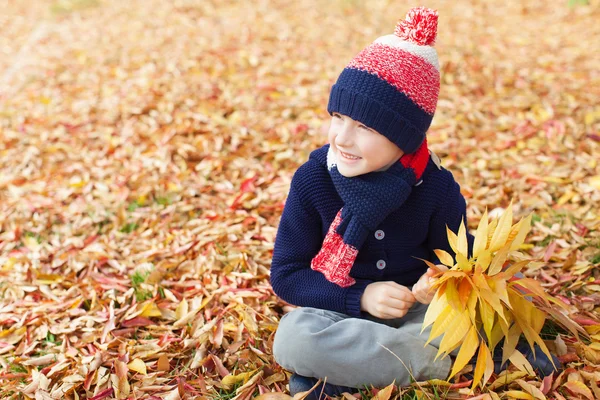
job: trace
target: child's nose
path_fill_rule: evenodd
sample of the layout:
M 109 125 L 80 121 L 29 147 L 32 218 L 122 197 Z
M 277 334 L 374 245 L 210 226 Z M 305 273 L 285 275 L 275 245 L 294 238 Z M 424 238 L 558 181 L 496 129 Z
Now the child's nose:
M 335 141 L 337 146 L 338 145 L 344 147 L 349 147 L 352 143 L 353 132 L 353 128 L 348 124 L 346 123 L 338 130 Z

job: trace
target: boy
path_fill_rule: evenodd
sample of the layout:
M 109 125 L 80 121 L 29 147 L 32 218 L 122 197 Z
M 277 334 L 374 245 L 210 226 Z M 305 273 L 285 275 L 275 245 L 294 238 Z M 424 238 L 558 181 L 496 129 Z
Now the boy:
M 451 173 L 440 166 L 439 159 L 427 149 L 426 135 L 436 107 L 440 84 L 439 67 L 434 44 L 437 27 L 437 11 L 421 7 L 409 10 L 405 20 L 399 22 L 393 35 L 381 36 L 355 57 L 342 72 L 331 91 L 328 108 L 331 118 L 327 145 L 312 152 L 308 161 L 295 172 L 277 233 L 271 270 L 271 282 L 275 293 L 285 301 L 301 307 L 283 316 L 274 340 L 273 353 L 278 363 L 294 373 L 290 381 L 290 393 L 309 390 L 318 379 L 327 379 L 328 384 L 314 392 L 335 395 L 363 385 L 386 386 L 394 381 L 399 385 L 408 385 L 412 379 L 446 379 L 452 366 L 450 357 L 434 361 L 440 338 L 424 348 L 430 330 L 420 333 L 425 311 L 433 296 L 430 285 L 433 274 L 419 258 L 440 263 L 432 250 L 441 248 L 454 255 L 447 241 L 446 226 L 456 232 L 462 220 L 466 223 L 466 203 Z

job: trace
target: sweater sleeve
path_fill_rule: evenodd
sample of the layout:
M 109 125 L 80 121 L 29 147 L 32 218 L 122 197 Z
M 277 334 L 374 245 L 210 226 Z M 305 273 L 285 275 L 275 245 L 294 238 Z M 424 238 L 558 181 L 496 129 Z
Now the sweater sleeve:
M 470 257 L 472 250 L 474 238 L 468 231 L 466 212 L 466 201 L 464 197 L 461 193 L 459 185 L 450 174 L 449 184 L 446 192 L 442 194 L 430 221 L 428 240 L 428 246 L 431 252 L 431 262 L 438 264 L 440 263 L 439 259 L 434 252 L 435 249 L 441 249 L 446 251 L 454 257 L 456 256 L 449 244 L 447 236 L 446 226 L 456 234 L 458 231 L 462 220 L 467 230 L 468 252 Z
M 293 177 L 290 190 L 279 225 L 276 237 L 270 275 L 271 284 L 275 293 L 281 298 L 291 304 L 334 311 L 357 317 L 361 317 L 360 300 L 366 287 L 372 281 L 356 279 L 355 284 L 347 288 L 343 288 L 327 280 L 322 273 L 312 270 L 310 266 L 312 258 L 319 252 L 323 239 L 322 234 L 321 219 L 316 209 L 309 204 L 308 197 L 308 188 L 302 178 L 299 170 Z

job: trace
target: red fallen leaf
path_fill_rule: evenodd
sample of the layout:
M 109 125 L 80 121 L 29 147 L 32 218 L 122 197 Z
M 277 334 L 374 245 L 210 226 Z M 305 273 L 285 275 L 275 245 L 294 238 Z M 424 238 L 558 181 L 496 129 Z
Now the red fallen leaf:
M 565 296 L 556 294 L 555 297 L 559 299 L 564 303 L 568 305 L 571 305 L 571 301 L 566 297 Z
M 86 247 L 93 242 L 100 236 L 97 235 L 93 235 L 89 236 L 84 240 L 83 247 Z
M 576 223 L 576 226 L 578 230 L 577 233 L 579 236 L 584 237 L 589 231 L 589 229 L 584 225 L 580 223 Z
M 126 328 L 130 327 L 147 326 L 152 325 L 156 325 L 156 323 L 149 319 L 145 317 L 138 316 L 133 318 L 129 320 L 123 321 L 121 324 L 121 326 Z
M 472 380 L 468 380 L 468 381 L 456 383 L 449 386 L 450 389 L 455 389 L 467 387 L 471 385 L 472 384 Z
M 258 220 L 254 217 L 251 216 L 247 217 L 242 221 L 242 225 L 244 228 L 248 228 L 251 224 L 255 223 Z
M 572 319 L 579 324 L 584 326 L 587 325 L 596 325 L 600 322 L 587 318 L 581 318 L 577 317 Z
M 187 391 L 189 391 L 195 394 L 197 393 L 197 392 L 196 388 L 195 388 L 186 382 L 185 378 L 181 377 L 177 378 L 178 383 L 178 387 L 183 390 L 184 394 Z
M 135 332 L 135 328 L 126 328 L 124 329 L 113 330 L 111 333 L 111 334 L 116 337 L 121 337 L 126 336 Z
M 41 369 L 40 372 L 45 375 L 47 375 L 50 371 L 53 366 L 57 364 L 55 363 L 53 363 Z
M 107 257 L 99 257 L 96 261 L 96 267 L 101 267 L 107 264 L 109 260 L 109 258 Z
M 251 178 L 249 178 L 243 181 L 240 186 L 240 192 L 235 198 L 232 203 L 228 208 L 232 210 L 237 208 L 240 204 L 241 200 L 245 193 L 252 192 L 256 190 L 256 188 L 253 183 L 258 179 L 258 175 L 256 175 Z
M 210 357 L 217 371 L 222 378 L 230 374 L 230 373 L 224 366 L 221 360 L 215 356 L 211 354 Z
M 543 124 L 542 129 L 545 131 L 546 137 L 550 139 L 554 136 L 563 136 L 565 132 L 565 126 L 563 122 L 558 120 L 548 120 Z
M 558 282 L 558 281 L 551 276 L 545 271 L 543 269 L 541 270 L 540 271 L 540 276 L 552 284 L 554 284 Z
M 8 254 L 9 257 L 18 257 L 21 255 L 29 253 L 29 249 L 26 247 L 22 247 L 15 249 L 11 250 Z
M 575 353 L 567 353 L 567 354 L 560 356 L 558 356 L 559 361 L 564 364 L 567 363 L 574 362 L 579 360 L 579 356 Z
M 241 183 L 240 189 L 242 193 L 250 192 L 255 190 L 254 182 L 258 179 L 258 175 L 256 175 L 251 178 L 249 178 L 245 180 Z
M 101 392 L 97 395 L 91 398 L 88 399 L 91 400 L 100 400 L 108 397 L 113 395 L 114 391 L 114 389 L 112 388 L 108 388 Z
M 169 344 L 173 342 L 178 342 L 182 340 L 181 338 L 177 337 L 172 337 L 165 333 L 165 334 L 162 335 L 157 343 L 157 345 L 162 347 L 163 346 L 166 344 Z
M 579 297 L 579 300 L 585 303 L 592 303 L 595 305 L 599 305 L 600 303 L 600 297 L 598 296 L 583 296 Z M 589 283 L 599 284 L 600 282 L 600 281 L 596 280 L 592 281 L 589 281 Z
M 237 208 L 239 204 L 240 200 L 244 194 L 244 192 L 243 192 L 238 195 L 237 195 L 232 203 L 229 207 L 230 210 L 233 210 Z
M 65 122 L 60 122 L 59 124 L 61 125 L 70 133 L 76 130 L 81 127 L 87 125 L 84 123 L 76 124 L 76 125 Z
M 307 132 L 309 128 L 310 127 L 306 124 L 302 123 L 297 125 L 294 131 L 294 134 L 298 134 Z
M 600 142 L 600 136 L 595 134 L 588 134 L 587 137 L 595 141 L 596 141 Z
M 20 227 L 21 226 L 17 226 L 14 230 L 14 241 L 19 241 L 21 237 L 22 231 Z
M 552 241 L 548 247 L 547 248 L 544 254 L 543 259 L 547 263 L 552 256 L 553 255 L 556 248 L 556 241 Z
M 553 376 L 552 374 L 547 376 L 543 379 L 542 384 L 540 388 L 540 390 L 545 396 L 549 392 L 552 386 L 553 380 Z
M 10 183 L 15 186 L 21 186 L 27 182 L 27 178 L 23 177 L 18 177 L 14 179 L 10 182 Z
M 89 391 L 91 385 L 95 376 L 96 376 L 96 371 L 95 370 L 88 372 L 88 374 L 87 374 L 83 384 L 83 388 L 87 391 Z

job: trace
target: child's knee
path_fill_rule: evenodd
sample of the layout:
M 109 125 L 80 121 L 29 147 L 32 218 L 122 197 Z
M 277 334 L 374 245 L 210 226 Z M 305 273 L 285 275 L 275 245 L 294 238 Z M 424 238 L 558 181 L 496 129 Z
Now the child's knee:
M 329 312 L 329 311 L 310 308 L 298 308 L 282 317 L 276 332 L 273 344 L 273 355 L 278 364 L 291 371 L 297 372 L 295 367 L 300 362 L 304 364 L 316 362 L 315 358 L 320 358 L 324 350 L 319 348 L 323 343 L 318 339 L 319 333 L 338 321 L 344 319 L 342 314 Z
M 273 346 L 273 355 L 275 359 L 280 365 L 289 370 L 294 370 L 293 365 L 295 360 L 301 356 L 306 346 L 307 337 L 305 330 L 302 326 L 302 320 L 306 318 L 302 315 L 306 312 L 301 308 L 290 312 L 282 317 L 276 331 Z

